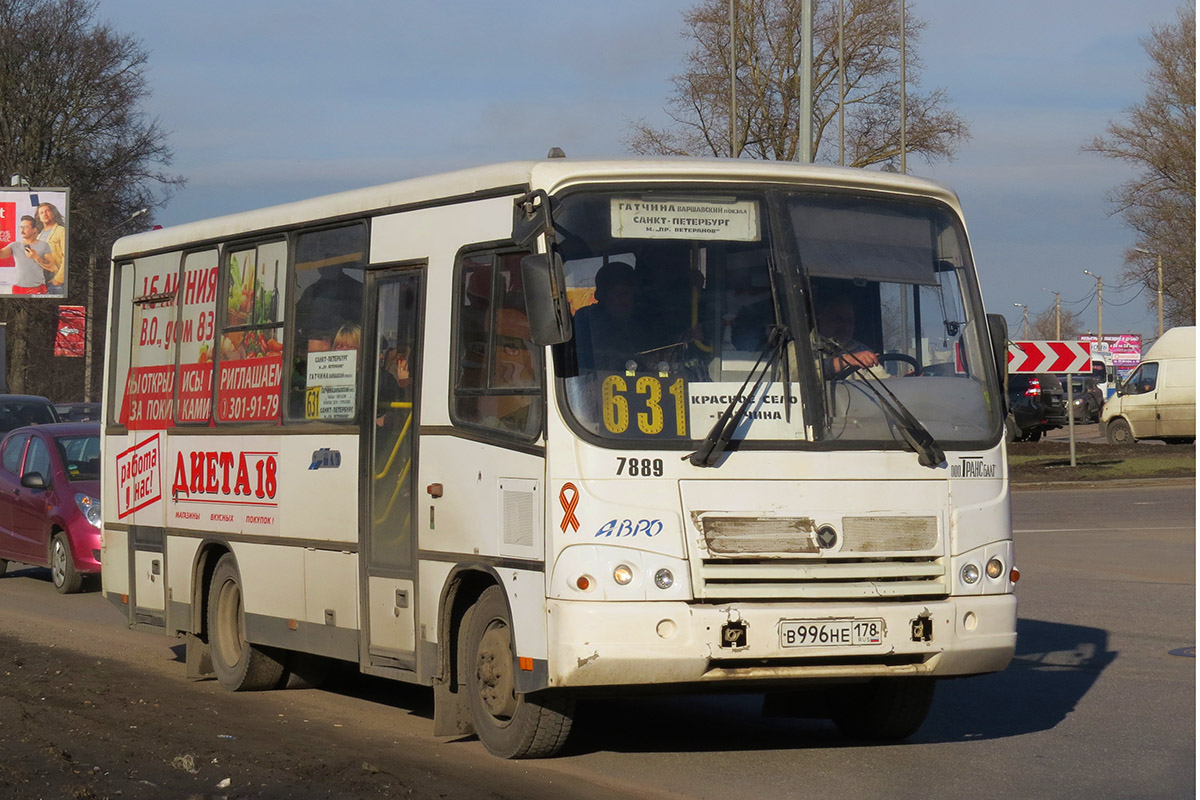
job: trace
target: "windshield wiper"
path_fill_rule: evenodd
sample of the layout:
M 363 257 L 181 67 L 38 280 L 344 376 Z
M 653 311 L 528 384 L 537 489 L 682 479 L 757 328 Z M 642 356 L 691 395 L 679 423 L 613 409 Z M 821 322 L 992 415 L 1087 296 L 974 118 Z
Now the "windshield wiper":
M 918 455 L 918 461 L 923 467 L 936 468 L 945 462 L 945 454 L 932 435 L 925 427 L 890 390 L 883 381 L 868 368 L 864 367 L 859 370 L 864 379 L 860 382 L 875 395 L 888 418 L 896 425 L 902 437 Z M 832 339 L 821 337 L 819 341 L 820 349 L 856 361 L 854 355 L 838 342 Z
M 697 450 L 682 458 L 699 467 L 713 467 L 732 439 L 734 433 L 744 418 L 752 401 L 783 352 L 792 337 L 787 327 L 773 324 L 769 332 L 767 342 L 739 391 L 729 402 Z M 787 360 L 783 359 L 785 385 L 788 385 Z M 752 389 L 747 393 L 746 389 L 757 373 L 757 378 Z M 786 411 L 790 415 L 790 407 Z

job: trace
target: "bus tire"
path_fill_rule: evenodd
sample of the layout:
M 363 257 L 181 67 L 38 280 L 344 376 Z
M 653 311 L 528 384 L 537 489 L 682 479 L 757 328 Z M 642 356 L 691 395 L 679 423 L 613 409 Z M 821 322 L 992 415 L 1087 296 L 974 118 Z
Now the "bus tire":
M 0 578 L 7 574 L 8 562 L 6 559 L 0 559 Z
M 288 689 L 317 689 L 325 683 L 332 669 L 332 662 L 328 658 L 308 653 L 294 651 L 287 654 L 286 661 L 286 667 L 281 678 L 279 688 Z
M 533 695 L 516 693 L 511 621 L 502 588 L 494 585 L 484 591 L 464 620 L 467 627 L 463 666 L 471 719 L 477 735 L 486 749 L 498 757 L 510 759 L 548 757 L 557 753 L 565 743 L 573 721 L 574 697 L 567 692 L 546 692 Z
M 866 683 L 842 687 L 833 699 L 832 718 L 839 729 L 850 738 L 867 741 L 899 741 L 907 738 L 918 730 L 927 716 L 934 694 L 934 679 L 926 677 L 910 678 L 877 678 Z
M 1110 445 L 1128 445 L 1136 442 L 1129 424 L 1124 418 L 1116 417 L 1109 421 L 1105 428 L 1105 437 Z
M 208 634 L 213 670 L 221 685 L 231 691 L 257 691 L 275 688 L 281 683 L 285 668 L 283 655 L 269 648 L 251 644 L 245 639 L 245 622 L 239 573 L 233 553 L 226 553 L 218 562 L 211 579 L 208 606 Z
M 75 567 L 69 541 L 64 533 L 59 530 L 52 538 L 50 544 L 49 560 L 53 585 L 58 592 L 64 594 L 70 594 L 79 592 L 83 582 L 83 577 Z

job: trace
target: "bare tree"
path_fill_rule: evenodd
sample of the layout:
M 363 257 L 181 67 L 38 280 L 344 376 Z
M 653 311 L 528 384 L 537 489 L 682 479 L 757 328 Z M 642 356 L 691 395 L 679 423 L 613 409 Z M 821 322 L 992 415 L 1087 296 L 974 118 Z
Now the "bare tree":
M 0 0 L 0 176 L 18 175 L 32 186 L 65 186 L 70 188 L 68 302 L 94 308 L 102 321 L 107 293 L 107 250 L 116 236 L 153 225 L 152 212 L 138 217 L 136 226 L 120 227 L 137 209 L 159 207 L 184 180 L 163 171 L 172 158 L 165 131 L 140 108 L 150 92 L 144 73 L 148 55 L 137 40 L 96 19 L 98 0 Z M 3 299 L 0 303 L 0 317 L 9 327 L 9 379 L 11 390 L 37 392 L 62 400 L 78 396 L 83 385 L 81 360 L 52 357 L 57 307 L 51 300 Z M 95 348 L 101 353 L 104 325 L 97 323 Z M 89 275 L 89 255 L 96 255 L 97 275 Z
M 1165 325 L 1193 325 L 1195 320 L 1196 144 L 1196 47 L 1195 8 L 1180 7 L 1177 24 L 1154 27 L 1143 44 L 1154 65 L 1146 77 L 1147 92 L 1143 101 L 1127 110 L 1127 121 L 1110 123 L 1105 136 L 1097 137 L 1083 149 L 1126 162 L 1138 169 L 1136 177 L 1112 190 L 1108 198 L 1114 209 L 1137 234 L 1135 246 L 1126 252 L 1126 278 L 1149 289 L 1149 304 L 1156 304 L 1158 258 L 1162 258 Z
M 1085 330 L 1080 314 L 1065 310 L 1061 310 L 1061 319 L 1057 318 L 1055 306 L 1053 304 L 1030 319 L 1030 339 L 1037 341 L 1048 341 L 1076 339 Z M 1061 335 L 1058 334 L 1061 326 Z
M 900 0 L 818 0 L 814 0 L 813 112 L 813 160 L 840 161 L 838 16 L 844 6 L 842 61 L 845 66 L 845 162 L 852 166 L 886 165 L 896 169 L 900 161 Z M 736 51 L 736 152 L 749 157 L 776 160 L 799 160 L 801 99 L 801 0 L 737 0 Z M 703 0 L 686 13 L 683 37 L 694 42 L 685 62 L 685 72 L 673 78 L 674 90 L 665 108 L 673 123 L 657 129 L 643 120 L 632 122 L 625 143 L 636 153 L 652 155 L 728 155 L 730 151 L 730 24 L 728 0 Z M 970 137 L 967 123 L 949 107 L 945 91 L 918 92 L 920 63 L 915 46 L 926 24 L 907 12 L 905 18 L 907 95 L 906 150 L 930 160 L 951 159 L 959 144 Z

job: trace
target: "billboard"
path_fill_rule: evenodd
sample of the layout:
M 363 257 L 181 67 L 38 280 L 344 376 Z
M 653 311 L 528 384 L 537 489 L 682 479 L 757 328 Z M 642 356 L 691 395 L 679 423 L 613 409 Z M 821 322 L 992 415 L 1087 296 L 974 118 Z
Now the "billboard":
M 58 307 L 59 317 L 54 347 L 54 356 L 81 357 L 85 356 L 86 338 L 86 310 L 85 306 L 62 305 Z
M 22 187 L 0 188 L 0 296 L 24 296 L 62 299 L 66 293 L 67 264 L 68 190 L 64 188 L 34 188 Z
M 1101 348 L 1111 352 L 1114 365 L 1122 375 L 1131 370 L 1140 362 L 1142 354 L 1142 338 L 1140 334 L 1105 334 Z M 1096 334 L 1085 334 L 1078 336 L 1079 340 L 1095 343 L 1097 339 Z

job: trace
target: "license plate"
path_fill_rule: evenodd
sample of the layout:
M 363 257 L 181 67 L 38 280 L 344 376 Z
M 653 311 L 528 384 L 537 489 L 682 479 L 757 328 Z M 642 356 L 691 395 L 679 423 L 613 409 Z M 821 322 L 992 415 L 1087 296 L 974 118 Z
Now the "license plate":
M 845 647 L 878 645 L 883 643 L 885 629 L 883 619 L 835 619 L 833 620 L 783 620 L 780 625 L 780 645 L 784 648 L 811 647 Z

